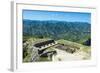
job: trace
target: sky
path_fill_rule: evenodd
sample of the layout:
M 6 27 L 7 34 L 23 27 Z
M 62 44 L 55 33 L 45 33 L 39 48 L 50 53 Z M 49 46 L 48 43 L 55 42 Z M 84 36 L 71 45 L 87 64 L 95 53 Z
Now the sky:
M 62 21 L 75 22 L 86 22 L 91 23 L 91 13 L 75 12 L 65 12 L 51 11 L 46 11 L 32 10 L 23 10 L 23 19 L 34 20 L 42 20 L 40 21 L 44 20 L 42 21 L 47 20 L 53 20 Z

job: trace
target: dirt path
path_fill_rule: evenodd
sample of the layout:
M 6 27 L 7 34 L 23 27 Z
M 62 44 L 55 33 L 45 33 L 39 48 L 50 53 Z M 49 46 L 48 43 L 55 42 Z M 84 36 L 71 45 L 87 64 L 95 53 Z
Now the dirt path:
M 57 55 L 53 56 L 53 61 L 69 61 L 82 60 L 84 58 L 85 54 L 86 53 L 81 52 L 77 52 L 73 54 L 67 52 L 59 49 L 56 49 L 57 53 Z

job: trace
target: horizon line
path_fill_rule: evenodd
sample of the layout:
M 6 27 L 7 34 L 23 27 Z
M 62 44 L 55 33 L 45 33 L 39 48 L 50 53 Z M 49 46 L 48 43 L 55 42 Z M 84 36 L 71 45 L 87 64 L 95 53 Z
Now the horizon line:
M 26 20 L 37 21 L 54 21 L 65 22 L 78 22 L 83 23 L 87 23 L 92 24 L 88 22 L 84 22 L 76 21 L 70 21 L 60 20 L 62 21 L 58 20 L 36 20 L 28 19 L 24 19 L 22 20 Z

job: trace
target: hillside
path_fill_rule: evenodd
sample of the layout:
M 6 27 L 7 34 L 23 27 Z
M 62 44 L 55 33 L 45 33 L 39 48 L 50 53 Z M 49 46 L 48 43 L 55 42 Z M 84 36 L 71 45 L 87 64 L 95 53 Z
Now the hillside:
M 23 35 L 26 36 L 32 36 L 38 38 L 48 38 L 48 37 L 52 39 L 57 40 L 62 39 L 71 41 L 79 43 L 84 44 L 84 42 L 86 42 L 89 38 L 90 40 L 91 29 L 91 25 L 89 23 L 83 22 L 71 22 L 59 21 L 55 21 L 51 20 L 47 21 L 31 20 L 23 20 Z

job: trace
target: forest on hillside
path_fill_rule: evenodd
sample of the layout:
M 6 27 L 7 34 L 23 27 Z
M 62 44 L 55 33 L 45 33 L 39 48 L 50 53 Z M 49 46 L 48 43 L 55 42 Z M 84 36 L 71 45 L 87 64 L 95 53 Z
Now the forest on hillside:
M 23 20 L 23 35 L 24 37 L 28 37 L 30 36 L 36 38 L 50 38 L 56 40 L 62 39 L 70 41 L 79 43 L 90 46 L 91 44 L 90 45 L 91 41 L 91 24 L 90 24 L 86 22 L 72 22 L 60 21 L 50 20 L 46 21 L 32 20 Z

